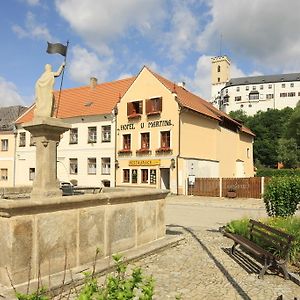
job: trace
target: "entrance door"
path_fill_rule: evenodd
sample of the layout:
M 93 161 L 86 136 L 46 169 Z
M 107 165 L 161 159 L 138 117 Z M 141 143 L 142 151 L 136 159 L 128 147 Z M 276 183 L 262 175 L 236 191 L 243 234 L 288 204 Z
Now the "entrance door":
M 170 169 L 166 168 L 162 168 L 160 169 L 161 179 L 161 189 L 170 189 Z
M 245 177 L 244 164 L 244 162 L 240 160 L 237 160 L 236 163 L 236 177 L 239 178 Z

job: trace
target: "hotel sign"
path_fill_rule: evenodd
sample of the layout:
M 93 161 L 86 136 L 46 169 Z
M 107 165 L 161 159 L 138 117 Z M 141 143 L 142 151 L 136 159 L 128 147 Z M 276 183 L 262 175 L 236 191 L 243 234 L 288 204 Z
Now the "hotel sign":
M 161 164 L 161 160 L 159 159 L 155 159 L 151 160 L 130 160 L 129 162 L 129 166 L 159 166 Z
M 157 121 L 150 121 L 145 124 L 144 122 L 140 123 L 140 128 L 143 129 L 145 128 L 145 125 L 147 125 L 147 128 L 163 127 L 166 126 L 172 126 L 172 121 L 170 120 L 161 120 Z M 130 123 L 128 124 L 124 124 L 120 125 L 120 130 L 132 130 L 136 129 L 136 128 L 134 123 Z

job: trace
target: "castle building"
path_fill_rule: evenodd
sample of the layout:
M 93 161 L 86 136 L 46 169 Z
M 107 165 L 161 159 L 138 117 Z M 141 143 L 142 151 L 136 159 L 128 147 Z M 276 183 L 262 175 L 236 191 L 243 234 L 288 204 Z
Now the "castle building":
M 232 111 L 242 110 L 248 115 L 253 115 L 259 111 L 266 111 L 269 109 L 282 109 L 286 107 L 295 108 L 300 99 L 300 73 L 282 74 L 276 75 L 256 76 L 233 78 L 230 79 L 230 66 L 224 58 L 225 57 L 217 57 L 212 59 L 211 70 L 212 74 L 211 95 L 212 95 L 211 102 L 213 105 L 224 112 L 228 113 Z M 222 70 L 226 73 L 221 76 Z M 220 84 L 218 84 L 219 77 L 220 79 Z

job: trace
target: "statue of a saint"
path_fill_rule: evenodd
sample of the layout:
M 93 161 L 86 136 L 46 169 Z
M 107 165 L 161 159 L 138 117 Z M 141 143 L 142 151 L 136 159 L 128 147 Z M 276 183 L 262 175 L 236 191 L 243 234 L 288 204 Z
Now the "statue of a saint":
M 52 72 L 52 68 L 50 64 L 45 64 L 45 71 L 37 81 L 35 87 L 35 100 L 36 105 L 34 113 L 34 117 L 52 117 L 53 101 L 54 97 L 53 95 L 53 91 L 55 80 L 54 78 L 60 76 L 62 71 L 65 66 L 65 63 L 62 63 L 57 72 Z

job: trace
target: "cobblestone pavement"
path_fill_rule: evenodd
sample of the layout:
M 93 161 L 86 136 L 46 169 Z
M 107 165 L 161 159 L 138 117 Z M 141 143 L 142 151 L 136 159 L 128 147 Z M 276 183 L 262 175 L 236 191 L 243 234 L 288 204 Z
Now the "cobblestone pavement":
M 185 238 L 180 244 L 174 247 L 147 257 L 135 263 L 136 266 L 141 266 L 146 274 L 152 274 L 155 279 L 155 295 L 154 299 L 177 299 L 176 296 L 180 299 L 235 300 L 233 299 L 274 300 L 279 296 L 283 295 L 285 299 L 294 299 L 295 296 L 300 297 L 300 287 L 291 281 L 287 281 L 278 275 L 269 273 L 265 275 L 263 280 L 258 279 L 257 270 L 257 265 L 253 259 L 248 261 L 246 256 L 241 252 L 235 260 L 229 255 L 229 250 L 233 243 L 226 238 L 218 231 L 200 228 L 192 230 L 173 227 L 169 230 L 176 231 L 183 230 Z

